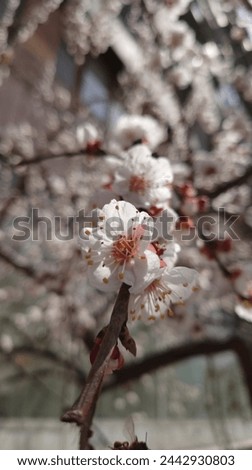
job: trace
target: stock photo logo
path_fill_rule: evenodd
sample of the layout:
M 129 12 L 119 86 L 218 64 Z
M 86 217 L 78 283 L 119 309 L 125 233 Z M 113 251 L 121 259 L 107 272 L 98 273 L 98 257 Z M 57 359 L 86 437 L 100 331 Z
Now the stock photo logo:
M 121 218 L 115 216 L 106 218 L 101 229 L 100 220 L 101 217 L 95 209 L 92 213 L 86 213 L 85 210 L 80 210 L 76 216 L 63 217 L 59 216 L 49 217 L 41 214 L 38 208 L 32 208 L 30 216 L 18 216 L 13 221 L 13 229 L 12 240 L 20 242 L 29 241 L 38 241 L 41 239 L 48 242 L 55 240 L 64 241 L 69 241 L 77 238 L 84 239 L 91 228 L 94 239 L 100 240 L 103 232 L 109 240 L 117 240 L 124 232 L 129 233 L 135 224 L 141 225 L 143 231 L 141 238 L 150 242 L 158 239 L 162 239 L 168 241 L 178 240 L 188 242 L 198 239 L 206 241 L 223 241 L 228 238 L 234 241 L 240 240 L 236 232 L 235 225 L 240 216 L 238 214 L 232 215 L 227 214 L 224 208 L 220 208 L 215 216 L 207 215 L 202 215 L 192 224 L 188 224 L 188 216 L 178 216 L 174 213 L 163 211 L 159 217 L 142 220 L 136 216 L 133 220 L 127 221 L 126 227 Z

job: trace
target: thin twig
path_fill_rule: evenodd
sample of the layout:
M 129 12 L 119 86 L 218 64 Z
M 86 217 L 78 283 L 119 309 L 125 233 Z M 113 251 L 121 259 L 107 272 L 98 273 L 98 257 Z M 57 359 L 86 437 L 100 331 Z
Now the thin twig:
M 78 151 L 73 151 L 65 152 L 57 154 L 52 154 L 38 155 L 28 160 L 23 160 L 19 162 L 15 165 L 13 165 L 13 168 L 25 166 L 27 165 L 38 164 L 44 161 L 59 158 L 70 158 L 84 156 L 86 157 L 91 155 L 89 151 L 88 153 L 86 149 L 82 149 Z M 102 156 L 106 155 L 106 152 L 100 149 L 96 151 L 92 152 L 92 156 Z
M 198 194 L 201 195 L 205 195 L 212 199 L 213 199 L 223 193 L 237 186 L 239 186 L 247 182 L 247 181 L 252 175 L 252 165 L 250 165 L 245 172 L 241 175 L 233 179 L 223 183 L 219 184 L 216 188 L 211 191 L 207 191 L 203 189 L 198 190 Z
M 18 260 L 11 256 L 5 251 L 0 250 L 0 257 L 3 261 L 11 266 L 18 271 L 22 272 L 22 273 L 36 281 L 37 274 L 35 270 L 31 265 L 18 261 Z
M 4 251 L 1 247 L 0 252 L 0 258 L 6 263 L 16 270 L 24 274 L 29 277 L 38 285 L 45 284 L 48 290 L 56 293 L 59 295 L 63 295 L 64 291 L 64 287 L 68 280 L 68 275 L 69 271 L 66 270 L 66 266 L 62 266 L 62 269 L 57 272 L 52 272 L 46 271 L 39 273 L 37 271 L 33 266 L 27 263 L 23 262 L 23 259 L 18 255 L 11 254 L 9 249 L 8 251 L 4 246 Z M 68 270 L 70 265 L 67 265 Z

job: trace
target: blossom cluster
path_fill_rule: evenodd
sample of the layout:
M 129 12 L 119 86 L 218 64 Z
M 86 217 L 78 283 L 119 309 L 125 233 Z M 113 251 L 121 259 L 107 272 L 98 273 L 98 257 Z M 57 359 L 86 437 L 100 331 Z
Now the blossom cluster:
M 173 239 L 172 234 L 178 217 L 171 207 L 173 176 L 172 168 L 167 157 L 153 155 L 151 151 L 153 140 L 149 139 L 149 130 L 154 128 L 148 119 L 135 116 L 128 120 L 128 133 L 126 127 L 126 120 L 122 121 L 116 129 L 116 136 L 122 149 L 118 157 L 107 157 L 108 176 L 106 181 L 92 200 L 93 209 L 92 213 L 93 221 L 91 225 L 83 229 L 81 240 L 87 274 L 90 284 L 102 291 L 109 292 L 117 291 L 122 283 L 126 283 L 129 287 L 130 296 L 128 312 L 130 320 L 150 321 L 172 315 L 171 304 L 182 304 L 197 287 L 198 273 L 193 269 L 186 267 L 177 267 L 179 245 Z M 170 221 L 164 233 L 161 220 L 164 212 Z M 141 142 L 134 145 L 130 141 L 130 135 L 134 141 Z M 127 151 L 124 147 L 131 144 Z M 132 130 L 132 122 L 136 127 Z

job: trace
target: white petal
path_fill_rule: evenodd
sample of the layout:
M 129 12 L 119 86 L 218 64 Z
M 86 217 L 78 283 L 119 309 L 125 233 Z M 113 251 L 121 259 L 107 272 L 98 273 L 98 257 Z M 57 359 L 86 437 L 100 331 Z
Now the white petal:
M 154 205 L 154 206 L 162 202 L 164 202 L 170 199 L 172 194 L 171 189 L 170 187 L 166 186 L 155 187 L 153 184 L 153 187 L 147 190 L 146 189 L 145 196 L 146 200 L 151 204 L 149 205 Z
M 103 267 L 101 263 L 93 269 L 88 269 L 88 278 L 91 285 L 102 291 L 107 292 L 117 292 L 122 282 L 118 278 L 118 270 L 115 270 L 112 274 L 110 267 L 104 266 Z
M 167 159 L 163 157 L 159 157 L 159 158 L 155 160 L 155 166 L 153 163 L 152 173 L 152 177 L 156 179 L 157 183 L 159 179 L 159 185 L 167 183 L 171 183 L 173 180 L 173 176 L 171 167 L 170 163 Z
M 160 268 L 160 260 L 158 256 L 153 252 L 149 250 L 145 250 L 144 254 L 145 258 L 143 259 L 136 259 L 133 267 L 131 273 L 130 271 L 129 276 L 127 279 L 130 286 L 131 284 L 130 293 L 140 293 L 155 279 L 161 276 L 162 271 Z
M 148 141 L 148 145 L 152 148 L 154 148 L 167 138 L 167 134 L 164 128 L 153 117 L 146 115 L 142 116 L 136 115 L 125 115 L 120 118 L 115 129 L 115 133 L 118 139 L 124 147 L 131 145 L 134 141 L 138 139 L 143 138 Z
M 119 207 L 119 211 L 118 209 L 117 212 L 122 220 L 126 222 L 127 222 L 132 218 L 136 217 L 136 216 L 138 213 L 137 209 L 130 203 L 125 201 L 119 201 L 119 204 L 116 204 L 116 208 Z
M 158 298 L 153 302 L 152 294 L 146 291 L 141 294 L 135 294 L 137 295 L 131 294 L 130 296 L 128 310 L 129 319 L 133 321 L 136 320 L 141 320 L 144 324 L 149 324 L 157 319 L 161 318 L 165 318 L 167 315 L 167 311 L 169 310 L 170 300 L 169 298 L 166 298 L 165 302 L 160 302 Z
M 171 301 L 174 303 L 181 302 L 189 298 L 193 291 L 197 287 L 198 279 L 198 273 L 193 269 L 188 268 L 184 267 L 173 268 L 170 272 L 166 270 L 163 275 L 163 282 L 172 291 L 170 295 Z
M 151 157 L 151 152 L 147 145 L 141 144 L 132 147 L 128 152 L 128 154 L 130 158 L 134 163 L 134 165 L 139 165 L 139 169 L 140 171 L 144 168 L 148 168 L 148 158 Z
M 246 304 L 246 300 L 244 303 L 237 304 L 235 307 L 235 311 L 239 317 L 249 322 L 252 322 L 252 305 L 251 303 Z
M 180 250 L 180 248 L 178 244 L 173 242 L 170 242 L 166 245 L 164 253 L 161 256 L 161 258 L 164 262 L 169 270 L 171 270 L 173 268 L 177 261 L 178 257 L 178 253 Z

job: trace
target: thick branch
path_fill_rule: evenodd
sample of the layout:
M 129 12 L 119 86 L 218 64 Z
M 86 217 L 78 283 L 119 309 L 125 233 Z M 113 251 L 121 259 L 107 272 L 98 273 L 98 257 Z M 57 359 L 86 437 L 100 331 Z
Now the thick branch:
M 244 5 L 248 10 L 252 10 L 252 5 L 249 0 L 242 0 L 242 2 Z
M 49 291 L 55 292 L 59 295 L 63 295 L 65 285 L 68 280 L 68 275 L 69 271 L 64 266 L 61 271 L 56 272 L 52 272 L 46 271 L 39 273 L 37 271 L 34 267 L 24 262 L 19 255 L 15 257 L 11 254 L 5 249 L 4 251 L 0 249 L 0 258 L 9 265 L 13 268 L 31 278 L 37 285 L 45 284 Z
M 22 263 L 18 261 L 5 252 L 4 252 L 0 250 L 0 258 L 5 262 L 17 270 L 30 277 L 36 280 L 37 273 L 36 272 L 33 267 L 27 264 Z
M 244 174 L 226 182 L 222 183 L 215 188 L 215 189 L 211 191 L 207 191 L 202 189 L 198 191 L 199 196 L 200 195 L 205 195 L 212 199 L 213 199 L 223 193 L 237 186 L 239 186 L 247 182 L 247 181 L 252 175 L 252 166 L 249 166 L 245 172 Z
M 76 65 L 75 71 L 75 75 L 74 86 L 72 92 L 71 109 L 72 107 L 73 112 L 77 113 L 79 109 L 80 105 L 80 97 L 82 84 L 83 74 L 85 67 L 85 63 L 80 65 Z
M 144 374 L 149 373 L 159 368 L 164 367 L 184 359 L 200 355 L 208 355 L 224 351 L 235 348 L 237 342 L 233 335 L 224 338 L 216 339 L 206 339 L 198 341 L 192 341 L 180 344 L 171 348 L 170 347 L 165 350 L 147 357 L 142 360 L 129 365 L 114 374 L 112 380 L 104 386 L 104 392 L 118 385 L 121 385 L 131 380 L 137 379 Z
M 78 381 L 85 381 L 85 375 L 84 371 L 70 360 L 65 359 L 59 356 L 55 352 L 48 350 L 44 349 L 40 349 L 30 345 L 28 346 L 23 346 L 15 347 L 11 352 L 7 352 L 0 350 L 1 354 L 3 354 L 7 359 L 18 356 L 20 354 L 27 354 L 36 357 L 46 359 L 53 362 L 58 365 L 66 369 L 75 373 L 78 378 Z
M 70 410 L 66 412 L 62 418 L 63 421 L 68 422 L 74 422 L 77 424 L 81 425 L 81 437 L 80 441 L 81 449 L 88 449 L 88 440 L 90 428 L 97 400 L 109 362 L 112 349 L 116 344 L 123 326 L 127 320 L 127 314 L 129 295 L 128 287 L 126 284 L 122 284 L 111 317 L 110 322 L 107 328 L 96 358 L 92 366 L 85 385 L 79 397 Z
M 112 380 L 104 386 L 104 392 L 118 385 L 121 385 L 131 380 L 137 379 L 142 375 L 162 367 L 168 366 L 182 360 L 200 355 L 208 355 L 215 354 L 226 351 L 232 351 L 237 354 L 240 364 L 242 368 L 249 395 L 250 402 L 252 406 L 252 345 L 251 338 L 252 324 L 240 319 L 239 319 L 234 331 L 230 335 L 220 338 L 209 338 L 198 341 L 192 341 L 175 346 L 166 350 L 145 358 L 141 361 L 131 364 L 114 374 Z

